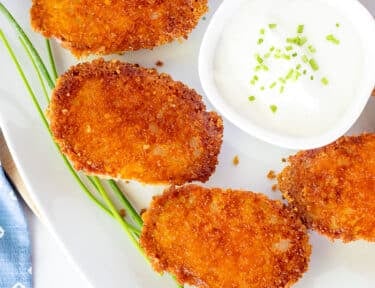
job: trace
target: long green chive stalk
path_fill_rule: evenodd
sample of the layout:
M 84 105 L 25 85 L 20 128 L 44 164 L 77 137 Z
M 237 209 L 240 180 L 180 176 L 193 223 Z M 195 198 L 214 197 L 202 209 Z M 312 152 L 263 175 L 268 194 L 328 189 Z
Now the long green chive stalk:
M 44 81 L 40 72 L 35 61 L 30 52 L 30 50 L 27 46 L 24 39 L 20 37 L 19 38 L 19 39 L 30 60 L 31 61 L 35 71 L 36 71 L 38 78 L 39 81 L 41 85 L 43 93 L 47 101 L 48 102 L 49 102 L 49 98 Z
M 55 81 L 58 77 L 58 75 L 55 62 L 54 59 L 51 47 L 50 41 L 49 39 L 45 39 L 45 41 L 47 49 L 49 60 L 52 72 L 53 77 Z
M 124 207 L 126 207 L 127 213 L 129 213 L 129 215 L 137 225 L 140 229 L 143 225 L 143 222 L 141 217 L 139 215 L 135 210 L 129 201 L 124 195 L 114 180 L 108 180 L 109 185 L 118 197 Z
M 43 62 L 39 54 L 33 45 L 30 40 L 21 27 L 14 18 L 4 5 L 0 2 L 0 12 L 6 17 L 9 22 L 13 26 L 30 49 L 30 52 L 33 56 L 39 68 L 41 73 L 45 78 L 49 87 L 52 89 L 54 87 L 54 83 L 51 78 L 46 67 Z
M 110 216 L 117 220 L 133 244 L 142 255 L 148 260 L 139 244 L 139 239 L 143 222 L 141 218 L 129 201 L 123 194 L 114 180 L 108 180 L 109 185 L 124 207 L 126 212 L 135 223 L 137 228 L 130 224 L 120 215 L 100 181 L 97 177 L 86 176 L 88 180 L 99 193 L 107 206 L 103 205 L 91 192 L 87 186 L 83 182 L 66 157 L 62 153 L 58 144 L 54 140 L 53 142 L 69 171 L 77 182 L 84 193 L 101 209 Z M 49 103 L 49 98 L 42 76 L 43 76 L 50 89 L 54 88 L 54 82 L 39 54 L 21 27 L 15 19 L 2 3 L 0 3 L 0 11 L 8 20 L 12 24 L 19 34 L 19 38 L 23 47 L 34 67 L 41 85 L 44 95 Z M 33 90 L 22 69 L 9 42 L 0 28 L 0 38 L 14 63 L 19 74 L 45 127 L 52 138 L 52 134 L 47 120 Z M 47 38 L 46 43 L 54 80 L 57 80 L 57 71 L 49 40 Z M 178 283 L 175 277 L 172 277 L 176 282 L 178 288 L 183 288 L 184 286 Z
M 142 255 L 144 254 L 144 253 L 139 244 L 139 243 L 132 233 L 130 233 L 129 224 L 129 223 L 124 220 L 119 213 L 109 197 L 98 177 L 94 176 L 93 179 L 94 182 L 98 188 L 99 191 L 106 204 L 114 217 L 119 223 L 123 229 L 125 233 L 129 236 L 129 238 L 133 244 Z

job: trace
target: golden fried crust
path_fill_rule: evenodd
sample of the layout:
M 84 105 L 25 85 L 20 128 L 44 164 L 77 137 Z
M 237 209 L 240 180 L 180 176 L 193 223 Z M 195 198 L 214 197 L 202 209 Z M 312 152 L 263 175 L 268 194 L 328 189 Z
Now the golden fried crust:
M 156 70 L 143 68 L 136 65 L 123 63 L 117 61 L 107 62 L 101 59 L 88 63 L 80 64 L 72 68 L 60 77 L 54 90 L 48 112 L 53 137 L 60 146 L 62 151 L 73 163 L 75 168 L 87 173 L 108 176 L 113 178 L 132 179 L 147 183 L 171 183 L 180 184 L 192 181 L 206 181 L 213 172 L 218 162 L 217 158 L 222 143 L 223 125 L 221 117 L 213 112 L 207 112 L 201 98 L 197 93 L 180 82 L 174 81 L 166 74 L 158 74 Z
M 307 233 L 305 227 L 297 216 L 280 202 L 271 200 L 264 196 L 250 192 L 216 189 L 209 189 L 194 185 L 188 185 L 178 188 L 171 188 L 162 195 L 154 198 L 150 207 L 143 215 L 144 225 L 141 236 L 140 243 L 156 271 L 160 272 L 167 271 L 175 275 L 178 282 L 202 287 L 219 288 L 280 288 L 289 287 L 298 280 L 307 269 L 311 251 Z
M 341 239 L 345 242 L 360 239 L 375 241 L 375 134 L 365 134 L 355 137 L 343 137 L 336 142 L 320 149 L 300 152 L 289 158 L 289 164 L 278 177 L 279 187 L 285 197 L 298 212 L 308 226 L 333 239 Z
M 31 11 L 31 26 L 46 37 L 55 37 L 62 41 L 63 46 L 70 50 L 75 56 L 82 56 L 90 54 L 108 54 L 145 48 L 149 49 L 172 41 L 179 38 L 186 38 L 197 24 L 202 15 L 207 12 L 207 0 L 196 0 L 192 1 L 182 0 L 82 0 L 78 1 L 66 0 L 33 0 Z

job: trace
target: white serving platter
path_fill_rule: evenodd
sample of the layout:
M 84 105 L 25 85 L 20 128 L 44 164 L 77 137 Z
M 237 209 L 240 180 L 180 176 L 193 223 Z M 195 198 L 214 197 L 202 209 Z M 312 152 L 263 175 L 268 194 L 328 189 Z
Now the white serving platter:
M 175 287 L 169 276 L 162 277 L 153 272 L 141 255 L 132 247 L 130 242 L 117 224 L 90 202 L 82 192 L 66 169 L 41 122 L 4 47 L 0 44 L 0 125 L 18 169 L 30 194 L 47 226 L 62 246 L 72 261 L 94 287 L 102 288 Z M 267 172 L 272 169 L 278 171 L 282 168 L 281 159 L 294 152 L 276 147 L 254 139 L 225 121 L 225 130 L 224 141 L 216 172 L 205 185 L 246 189 L 264 193 L 275 199 L 280 199 L 280 193 L 271 191 L 272 182 L 266 178 Z M 366 288 L 375 287 L 375 244 L 359 241 L 348 244 L 337 242 L 333 243 L 315 233 L 311 233 L 311 240 L 313 251 L 309 270 L 294 288 Z M 171 74 L 174 79 L 183 81 L 203 95 L 199 80 L 197 64 L 200 42 L 211 15 L 222 1 L 212 0 L 210 4 L 210 12 L 194 31 L 188 40 L 181 43 L 176 42 L 150 51 L 141 51 L 108 57 L 137 63 L 153 68 L 157 60 L 164 61 L 164 66 L 157 69 Z M 8 7 L 25 29 L 45 59 L 44 39 L 30 30 L 28 12 L 31 4 L 30 0 L 2 1 Z M 146 208 L 154 192 L 159 194 L 163 187 L 149 187 L 135 183 L 131 183 L 125 187 L 125 191 L 138 209 Z M 14 32 L 1 16 L 0 28 L 4 30 L 21 59 L 21 63 L 34 86 L 38 87 L 37 80 Z M 348 134 L 375 131 L 375 99 L 371 99 L 361 117 Z M 66 51 L 60 48 L 57 43 L 52 43 L 60 74 L 77 61 Z M 375 13 L 375 2 L 371 0 L 362 1 Z M 240 163 L 236 167 L 231 162 L 235 155 L 239 156 Z M 37 90 L 40 101 L 45 105 L 41 91 Z M 206 101 L 208 108 L 212 109 L 211 105 Z

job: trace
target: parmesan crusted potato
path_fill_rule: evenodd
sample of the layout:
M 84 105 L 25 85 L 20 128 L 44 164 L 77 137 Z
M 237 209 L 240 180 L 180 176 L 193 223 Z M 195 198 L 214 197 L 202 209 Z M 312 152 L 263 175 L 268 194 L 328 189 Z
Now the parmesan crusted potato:
M 359 136 L 343 137 L 334 143 L 322 148 L 300 152 L 289 158 L 289 164 L 278 177 L 279 188 L 285 197 L 300 216 L 309 228 L 316 230 L 332 239 L 341 239 L 346 242 L 361 239 L 375 242 L 375 134 L 364 134 Z
M 280 288 L 289 287 L 298 280 L 307 269 L 311 252 L 311 248 L 306 230 L 300 219 L 289 209 L 280 202 L 271 200 L 264 195 L 241 191 L 203 188 L 195 185 L 187 185 L 179 188 L 172 187 L 162 195 L 154 198 L 149 208 L 143 215 L 144 225 L 141 236 L 140 243 L 154 268 L 158 272 L 166 271 L 176 276 L 177 281 L 182 284 L 188 284 L 204 288 L 227 288 L 231 287 L 246 288 Z
M 138 180 L 144 183 L 164 183 L 181 184 L 192 181 L 206 181 L 214 171 L 217 164 L 223 136 L 223 125 L 221 117 L 214 112 L 206 112 L 206 108 L 200 95 L 180 82 L 174 81 L 166 74 L 160 74 L 154 69 L 149 69 L 117 61 L 107 62 L 101 59 L 72 67 L 58 79 L 48 110 L 52 134 L 62 151 L 71 161 L 76 169 L 86 173 L 115 178 Z
M 196 0 L 192 1 L 180 0 L 84 0 L 77 1 L 65 0 L 33 0 L 31 11 L 31 24 L 35 31 L 39 32 L 46 37 L 54 37 L 60 40 L 63 46 L 71 51 L 74 55 L 79 57 L 91 54 L 108 54 L 145 48 L 149 49 L 172 41 L 181 38 L 187 38 L 202 16 L 207 10 L 207 0 Z

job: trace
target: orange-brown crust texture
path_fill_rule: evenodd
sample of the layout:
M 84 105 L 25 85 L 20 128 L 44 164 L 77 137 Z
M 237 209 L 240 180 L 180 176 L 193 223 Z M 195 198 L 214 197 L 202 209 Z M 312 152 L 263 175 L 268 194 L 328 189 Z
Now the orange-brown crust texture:
M 144 48 L 151 49 L 156 46 L 168 43 L 175 39 L 186 38 L 195 27 L 200 19 L 207 11 L 207 0 L 195 0 L 191 1 L 181 0 L 84 0 L 77 1 L 66 0 L 33 0 L 31 11 L 31 24 L 34 30 L 38 31 L 46 37 L 54 37 L 62 41 L 62 45 L 78 57 L 90 54 L 108 54 L 141 49 Z
M 161 272 L 166 271 L 176 276 L 177 281 L 182 284 L 188 284 L 203 288 L 280 288 L 289 287 L 298 280 L 307 269 L 311 252 L 311 248 L 306 230 L 300 219 L 289 209 L 280 202 L 269 199 L 264 195 L 241 191 L 206 188 L 194 185 L 188 185 L 178 188 L 172 187 L 161 195 L 154 198 L 150 207 L 143 215 L 144 225 L 140 240 L 141 245 L 156 271 Z
M 343 137 L 334 143 L 322 148 L 300 152 L 293 156 L 289 157 L 289 165 L 278 176 L 279 189 L 301 217 L 308 227 L 318 231 L 332 239 L 341 239 L 346 242 L 359 239 L 364 239 L 370 241 L 375 241 L 375 134 L 364 134 L 359 136 Z
M 223 123 L 221 117 L 214 112 L 207 112 L 201 96 L 181 82 L 173 81 L 169 74 L 160 74 L 154 69 L 146 69 L 137 65 L 113 61 L 108 62 L 101 59 L 72 67 L 60 77 L 54 90 L 48 112 L 53 137 L 60 146 L 62 151 L 72 162 L 77 170 L 82 170 L 86 173 L 106 176 L 114 178 L 131 179 L 146 183 L 166 183 L 181 184 L 192 181 L 206 181 L 214 171 L 217 164 L 223 136 Z

